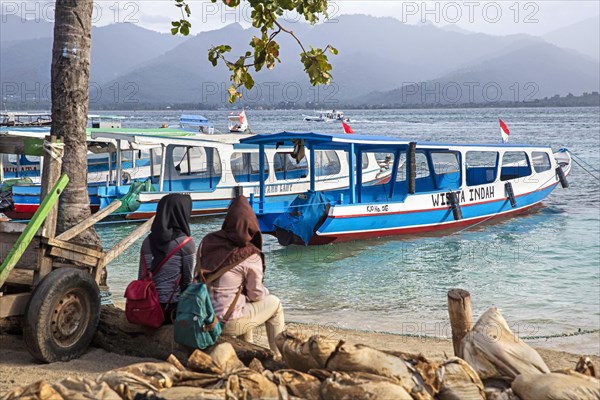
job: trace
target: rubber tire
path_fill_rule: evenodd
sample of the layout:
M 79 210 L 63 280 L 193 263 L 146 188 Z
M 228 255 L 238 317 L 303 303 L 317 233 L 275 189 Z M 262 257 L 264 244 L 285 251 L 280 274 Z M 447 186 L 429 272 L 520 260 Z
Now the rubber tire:
M 81 356 L 87 349 L 95 334 L 99 320 L 100 302 L 99 288 L 90 273 L 74 268 L 60 268 L 54 270 L 44 277 L 33 293 L 26 307 L 23 328 L 23 335 L 26 346 L 31 355 L 37 360 L 48 363 L 59 361 L 67 361 Z M 56 341 L 51 332 L 52 320 L 52 315 L 63 296 L 75 290 L 80 301 L 84 301 L 88 311 L 82 320 L 85 325 L 85 330 L 75 342 L 68 346 L 60 346 Z

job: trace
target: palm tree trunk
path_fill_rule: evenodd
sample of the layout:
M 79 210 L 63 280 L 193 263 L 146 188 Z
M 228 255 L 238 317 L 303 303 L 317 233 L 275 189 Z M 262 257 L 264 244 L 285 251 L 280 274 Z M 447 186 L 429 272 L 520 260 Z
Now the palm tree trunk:
M 70 181 L 60 198 L 57 231 L 62 232 L 90 216 L 89 197 L 87 190 L 87 156 L 86 133 L 88 107 L 93 0 L 56 0 L 55 19 L 51 74 L 52 104 L 52 121 L 51 134 L 62 137 L 65 146 L 61 173 L 69 175 Z M 74 240 L 84 243 L 100 244 L 100 240 L 94 229 L 90 228 Z

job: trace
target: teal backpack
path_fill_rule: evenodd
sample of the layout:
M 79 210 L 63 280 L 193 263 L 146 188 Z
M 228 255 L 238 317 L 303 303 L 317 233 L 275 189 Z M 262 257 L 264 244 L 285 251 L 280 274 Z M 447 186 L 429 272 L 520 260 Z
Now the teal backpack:
M 206 285 L 203 283 L 191 283 L 180 296 L 177 307 L 176 320 L 174 323 L 174 338 L 177 343 L 194 348 L 204 349 L 215 344 L 222 331 L 222 327 L 214 311 L 208 292 Z
M 182 294 L 180 295 L 177 308 L 176 319 L 174 323 L 174 337 L 176 342 L 189 347 L 203 349 L 214 345 L 221 334 L 224 322 L 220 322 L 214 311 L 208 292 L 207 285 L 211 283 L 233 267 L 233 266 L 215 272 L 205 280 L 206 284 L 202 282 L 190 284 Z M 238 290 L 234 299 L 224 316 L 223 321 L 228 321 L 234 310 L 243 288 L 243 283 Z

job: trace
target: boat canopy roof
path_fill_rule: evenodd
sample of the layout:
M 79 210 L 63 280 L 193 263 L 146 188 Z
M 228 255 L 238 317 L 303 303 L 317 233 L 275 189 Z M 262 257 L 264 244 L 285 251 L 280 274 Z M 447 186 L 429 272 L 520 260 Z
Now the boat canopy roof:
M 91 137 L 94 139 L 110 139 L 128 143 L 131 149 L 136 149 L 158 147 L 162 145 L 191 146 L 208 146 L 215 147 L 226 144 L 237 144 L 242 137 L 246 137 L 246 135 L 227 134 L 217 135 L 210 135 L 191 133 L 187 131 L 163 129 L 158 129 L 151 132 L 140 132 L 136 133 L 131 130 L 127 132 L 101 131 L 92 132 Z
M 293 140 L 304 140 L 304 144 L 309 147 L 320 149 L 334 149 L 347 150 L 352 143 L 357 147 L 365 150 L 376 151 L 380 149 L 399 148 L 407 147 L 412 140 L 383 136 L 355 134 L 332 134 L 309 132 L 283 132 L 274 134 L 260 134 L 241 139 L 240 142 L 245 144 L 268 145 L 294 145 Z M 537 146 L 518 144 L 501 143 L 491 144 L 458 144 L 427 142 L 417 141 L 417 148 L 445 149 L 452 148 L 457 150 L 461 147 L 488 147 L 497 149 L 504 148 L 533 148 L 548 149 L 548 146 Z
M 193 115 L 183 114 L 185 115 L 181 115 L 179 121 L 183 124 L 196 125 L 200 126 L 209 124 L 209 119 L 201 115 Z

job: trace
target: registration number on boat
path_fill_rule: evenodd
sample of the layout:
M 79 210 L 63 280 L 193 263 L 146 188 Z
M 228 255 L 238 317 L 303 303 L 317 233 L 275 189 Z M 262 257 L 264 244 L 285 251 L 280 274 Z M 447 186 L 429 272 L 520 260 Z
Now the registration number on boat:
M 366 207 L 366 212 L 369 213 L 374 213 L 387 212 L 389 209 L 389 205 L 370 205 Z

